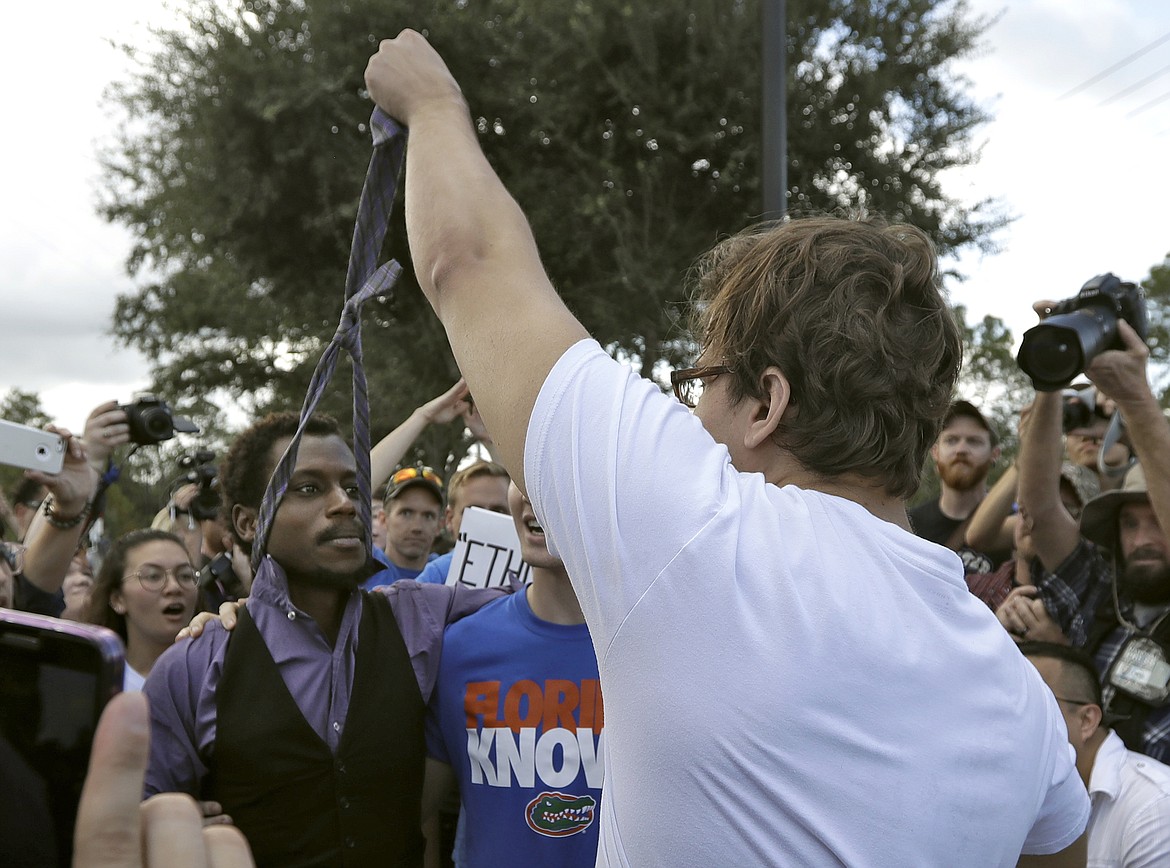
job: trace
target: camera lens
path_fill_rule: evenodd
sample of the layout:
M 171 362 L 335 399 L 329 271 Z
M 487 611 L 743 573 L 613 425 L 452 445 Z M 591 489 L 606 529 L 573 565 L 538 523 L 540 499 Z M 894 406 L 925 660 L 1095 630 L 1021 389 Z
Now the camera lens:
M 152 438 L 156 440 L 163 440 L 170 439 L 173 435 L 170 413 L 160 408 L 153 408 L 143 412 L 141 418 L 143 431 Z
M 1053 316 L 1025 333 L 1017 358 L 1020 368 L 1031 377 L 1034 387 L 1040 391 L 1054 391 L 1064 387 L 1091 362 L 1094 357 L 1109 346 L 1116 334 L 1117 318 L 1110 310 L 1095 305 L 1082 308 L 1072 313 Z

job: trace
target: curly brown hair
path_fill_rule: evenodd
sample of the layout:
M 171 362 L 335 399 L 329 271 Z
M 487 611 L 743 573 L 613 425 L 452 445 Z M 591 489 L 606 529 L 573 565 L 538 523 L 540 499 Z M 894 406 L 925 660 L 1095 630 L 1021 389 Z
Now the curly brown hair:
M 827 217 L 811 217 L 754 226 L 714 247 L 694 267 L 697 335 L 710 361 L 732 367 L 731 398 L 762 397 L 761 375 L 768 366 L 778 366 L 791 386 L 791 402 L 773 438 L 809 471 L 827 480 L 852 473 L 875 482 L 893 496 L 909 497 L 917 490 L 926 452 L 935 439 L 957 380 L 962 357 L 961 334 L 941 291 L 935 249 L 925 234 L 913 226 Z

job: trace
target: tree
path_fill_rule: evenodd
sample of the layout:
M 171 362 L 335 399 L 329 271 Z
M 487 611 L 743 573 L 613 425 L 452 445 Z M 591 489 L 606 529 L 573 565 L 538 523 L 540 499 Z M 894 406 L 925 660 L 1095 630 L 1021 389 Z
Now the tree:
M 649 5 L 621 2 L 543 3 L 532 0 L 348 0 L 344 3 L 269 0 L 223 3 L 200 0 L 181 27 L 156 30 L 153 50 L 128 49 L 140 68 L 110 95 L 127 122 L 105 157 L 105 217 L 129 226 L 137 239 L 128 267 L 144 280 L 137 291 L 118 300 L 114 332 L 156 360 L 155 389 L 198 417 L 210 412 L 217 392 L 240 398 L 249 411 L 299 406 L 315 360 L 336 323 L 356 202 L 368 156 L 368 103 L 360 77 L 378 39 L 406 22 L 427 32 L 462 83 L 486 153 L 529 217 L 551 276 L 571 308 L 602 343 L 649 372 L 656 363 L 678 364 L 692 359 L 696 349 L 681 322 L 686 270 L 695 255 L 760 214 L 758 0 L 667 0 Z M 940 171 L 975 160 L 972 138 L 986 115 L 967 95 L 950 62 L 971 52 L 987 21 L 969 16 L 963 0 L 789 0 L 790 207 L 801 212 L 866 210 L 908 221 L 927 229 L 943 252 L 976 245 L 987 248 L 1004 217 L 990 200 L 965 206 L 943 194 Z M 394 297 L 367 315 L 366 347 L 377 436 L 458 376 L 443 335 L 414 284 L 399 213 L 388 247 L 408 269 Z M 459 432 L 434 432 L 422 448 L 432 462 L 456 457 Z M 348 395 L 339 387 L 325 408 L 348 418 Z
M 965 307 L 960 305 L 954 309 L 963 333 L 964 347 L 963 367 L 958 391 L 961 396 L 975 404 L 996 429 L 1009 457 L 1014 456 L 1018 412 L 1032 401 L 1034 393 L 1030 380 L 1019 367 L 1015 358 L 1013 334 L 1000 318 L 988 315 L 976 324 L 967 323 Z

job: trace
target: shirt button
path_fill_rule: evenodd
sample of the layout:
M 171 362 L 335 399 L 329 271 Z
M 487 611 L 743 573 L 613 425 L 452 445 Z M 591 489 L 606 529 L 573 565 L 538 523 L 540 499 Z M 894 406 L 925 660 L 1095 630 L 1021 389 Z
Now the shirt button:
M 296 614 L 295 612 L 290 610 L 287 615 L 288 619 L 291 621 L 295 621 L 296 619 Z
M 345 846 L 348 848 L 352 848 L 356 847 L 356 839 L 352 836 L 348 836 L 345 840 Z
M 332 724 L 332 727 L 335 732 L 340 732 L 341 728 L 341 724 L 335 720 Z
M 339 800 L 339 805 L 343 810 L 349 808 L 349 800 L 345 797 L 341 797 Z

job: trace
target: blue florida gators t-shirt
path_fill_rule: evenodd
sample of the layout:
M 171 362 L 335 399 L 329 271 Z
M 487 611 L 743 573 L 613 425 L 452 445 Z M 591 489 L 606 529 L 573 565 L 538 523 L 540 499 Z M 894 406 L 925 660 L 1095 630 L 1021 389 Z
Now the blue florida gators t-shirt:
M 597 817 L 601 802 L 603 706 L 594 651 L 586 625 L 556 625 L 534 617 L 524 591 L 496 600 L 447 629 L 439 675 L 428 718 L 427 742 L 431 756 L 452 766 L 458 779 L 463 810 L 460 868 L 502 865 L 593 868 L 597 849 Z

